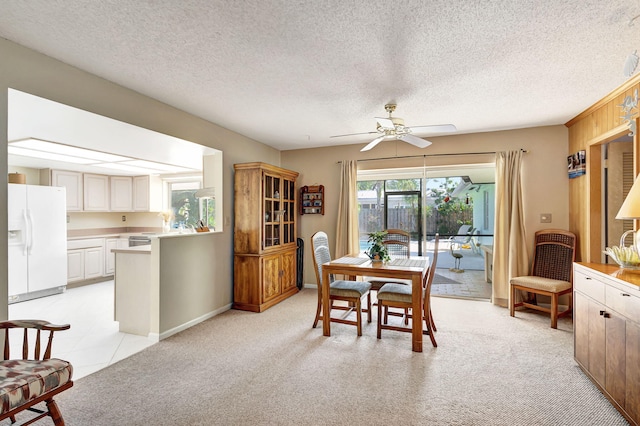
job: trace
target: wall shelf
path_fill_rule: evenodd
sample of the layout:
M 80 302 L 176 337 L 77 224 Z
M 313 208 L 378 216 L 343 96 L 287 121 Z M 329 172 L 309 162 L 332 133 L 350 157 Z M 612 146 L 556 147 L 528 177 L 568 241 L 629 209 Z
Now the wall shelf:
M 324 215 L 324 185 L 317 185 L 315 186 L 304 186 L 300 188 L 300 196 L 299 211 L 300 215 L 309 214 L 320 214 Z

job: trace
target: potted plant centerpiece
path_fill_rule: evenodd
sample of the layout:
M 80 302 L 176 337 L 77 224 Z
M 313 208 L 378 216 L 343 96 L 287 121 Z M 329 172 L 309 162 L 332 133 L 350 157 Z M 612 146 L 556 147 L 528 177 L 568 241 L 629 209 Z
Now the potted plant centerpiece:
M 364 252 L 374 262 L 378 261 L 379 262 L 386 261 L 390 260 L 389 254 L 387 248 L 383 243 L 384 239 L 387 234 L 387 231 L 377 231 L 369 234 L 368 242 L 371 243 L 369 250 Z

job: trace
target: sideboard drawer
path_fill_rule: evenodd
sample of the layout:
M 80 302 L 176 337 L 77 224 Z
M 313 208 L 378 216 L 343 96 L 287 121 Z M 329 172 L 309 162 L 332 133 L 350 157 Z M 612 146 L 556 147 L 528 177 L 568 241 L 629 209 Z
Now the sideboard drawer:
M 629 290 L 623 290 L 610 286 L 606 286 L 606 305 L 610 307 L 617 312 L 636 322 L 640 322 L 640 297 Z
M 603 304 L 605 303 L 605 287 L 602 282 L 574 269 L 574 290 L 578 291 L 582 293 Z

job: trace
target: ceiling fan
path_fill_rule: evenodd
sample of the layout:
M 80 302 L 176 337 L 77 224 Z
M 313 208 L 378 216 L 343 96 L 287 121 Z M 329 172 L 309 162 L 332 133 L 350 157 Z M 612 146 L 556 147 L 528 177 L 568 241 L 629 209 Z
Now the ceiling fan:
M 385 104 L 385 110 L 389 113 L 389 118 L 375 117 L 377 124 L 376 131 L 360 133 L 331 136 L 332 138 L 365 134 L 378 134 L 380 135 L 360 150 L 363 151 L 368 151 L 384 140 L 392 140 L 397 139 L 411 144 L 420 148 L 424 148 L 432 144 L 432 142 L 425 140 L 414 135 L 413 133 L 434 133 L 453 132 L 458 129 L 452 124 L 417 126 L 408 127 L 404 125 L 404 119 L 397 117 L 391 117 L 396 108 L 397 104 Z

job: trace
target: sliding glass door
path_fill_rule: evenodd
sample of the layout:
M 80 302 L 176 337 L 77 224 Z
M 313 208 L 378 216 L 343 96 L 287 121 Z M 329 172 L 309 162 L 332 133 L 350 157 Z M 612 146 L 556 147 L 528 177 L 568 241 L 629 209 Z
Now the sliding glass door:
M 411 243 L 411 255 L 422 255 L 421 208 L 421 195 L 420 191 L 400 191 L 396 192 L 385 192 L 384 203 L 385 208 L 384 211 L 385 229 L 399 229 L 410 233 Z

